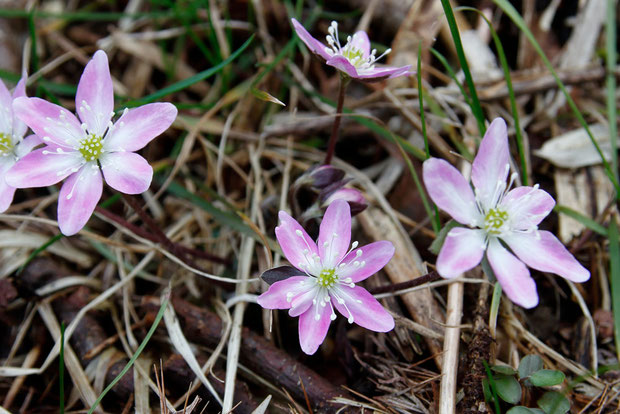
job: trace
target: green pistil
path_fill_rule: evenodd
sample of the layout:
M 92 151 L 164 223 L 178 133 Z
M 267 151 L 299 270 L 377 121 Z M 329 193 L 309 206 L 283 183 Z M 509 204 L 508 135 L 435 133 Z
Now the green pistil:
M 337 278 L 335 274 L 335 269 L 325 269 L 327 270 L 322 270 L 318 278 L 317 284 L 320 286 L 328 289 L 332 287 L 336 284 Z
M 504 224 L 508 219 L 508 213 L 499 209 L 490 209 L 485 217 L 485 229 L 488 233 L 492 234 L 497 235 L 501 233 L 501 229 Z
M 86 161 L 93 161 L 99 158 L 103 151 L 102 137 L 92 134 L 85 138 L 80 141 L 79 151 L 82 155 Z
M 351 48 L 351 49 L 344 51 L 343 56 L 349 60 L 350 62 L 354 62 L 357 63 L 362 62 L 363 58 L 363 51 L 360 49 L 355 48 Z M 359 58 L 359 61 L 355 60 Z
M 0 133 L 0 156 L 6 155 L 10 154 L 13 150 L 13 144 L 10 135 L 4 133 Z

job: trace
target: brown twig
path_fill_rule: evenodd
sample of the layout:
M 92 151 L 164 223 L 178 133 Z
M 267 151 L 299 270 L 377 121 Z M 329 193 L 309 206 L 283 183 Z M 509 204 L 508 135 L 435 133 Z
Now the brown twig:
M 409 281 L 393 284 L 385 286 L 381 286 L 367 289 L 370 293 L 375 294 L 393 292 L 419 286 L 423 284 L 432 282 L 441 278 L 436 271 L 431 271 L 429 273 L 416 278 Z

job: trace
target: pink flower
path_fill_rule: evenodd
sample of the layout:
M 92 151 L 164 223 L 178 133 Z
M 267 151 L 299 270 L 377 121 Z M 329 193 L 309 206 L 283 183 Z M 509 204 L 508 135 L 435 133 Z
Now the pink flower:
M 293 17 L 292 22 L 297 34 L 312 52 L 325 60 L 327 64 L 334 67 L 352 78 L 369 81 L 376 81 L 410 74 L 411 65 L 400 67 L 387 67 L 375 68 L 375 62 L 389 53 L 391 48 L 376 58 L 376 49 L 371 50 L 368 35 L 363 31 L 356 32 L 353 36 L 349 36 L 345 45 L 341 46 L 339 39 L 337 22 L 333 21 L 329 28 L 329 34 L 326 38 L 329 45 L 329 48 L 310 35 L 307 30 Z
M 41 143 L 40 139 L 35 135 L 23 138 L 28 128 L 25 124 L 18 119 L 13 112 L 13 100 L 26 95 L 25 88 L 25 77 L 18 82 L 12 96 L 2 81 L 0 81 L 0 213 L 6 211 L 13 199 L 16 188 L 8 184 L 5 179 L 8 170 L 21 158 L 31 151 L 33 148 Z
M 112 123 L 114 100 L 112 83 L 106 53 L 98 50 L 85 68 L 77 88 L 76 107 L 81 122 L 73 114 L 61 107 L 37 98 L 18 97 L 13 104 L 14 113 L 39 136 L 47 146 L 25 156 L 8 173 L 6 179 L 10 185 L 19 188 L 50 186 L 66 178 L 59 195 L 58 220 L 60 229 L 65 236 L 75 234 L 86 224 L 102 194 L 102 172 L 108 184 L 118 191 L 129 194 L 137 194 L 146 191 L 151 184 L 153 170 L 146 160 L 134 152 L 140 149 L 170 126 L 177 114 L 176 108 L 170 103 L 155 103 L 129 110 L 125 109 L 117 121 Z
M 357 249 L 358 242 L 354 242 L 349 250 L 351 235 L 351 218 L 349 204 L 343 200 L 336 200 L 329 205 L 321 224 L 317 244 L 312 240 L 296 220 L 283 211 L 279 213 L 281 224 L 276 229 L 277 239 L 288 261 L 299 270 L 299 274 L 272 284 L 269 289 L 258 298 L 258 302 L 262 307 L 270 309 L 289 309 L 289 316 L 299 316 L 299 333 L 301 349 L 308 354 L 314 354 L 325 338 L 330 324 L 336 317 L 334 308 L 347 318 L 350 324 L 354 322 L 363 327 L 378 332 L 389 332 L 394 326 L 394 319 L 367 290 L 355 285 L 383 268 L 394 254 L 394 247 L 390 241 L 378 241 Z
M 532 187 L 523 186 L 509 189 L 517 173 L 512 175 L 508 186 L 507 181 L 509 170 L 509 153 L 506 124 L 503 119 L 497 118 L 490 125 L 482 141 L 477 155 L 473 162 L 471 175 L 474 191 L 459 171 L 444 160 L 433 158 L 426 160 L 423 165 L 423 179 L 432 200 L 458 222 L 471 228 L 457 227 L 449 231 L 437 260 L 437 272 L 445 278 L 453 278 L 479 264 L 485 252 L 496 277 L 509 299 L 522 307 L 531 308 L 538 304 L 538 296 L 535 283 L 525 265 L 540 271 L 554 273 L 574 282 L 583 282 L 589 279 L 590 273 L 574 258 L 551 232 L 538 230 L 538 225 L 553 209 L 555 201 L 549 194 L 536 186 Z

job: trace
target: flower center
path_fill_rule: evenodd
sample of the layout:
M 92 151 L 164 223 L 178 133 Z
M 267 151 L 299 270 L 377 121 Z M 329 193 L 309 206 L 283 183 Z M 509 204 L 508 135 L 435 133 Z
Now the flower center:
M 337 281 L 337 277 L 335 273 L 335 269 L 323 269 L 318 277 L 317 284 L 322 287 L 329 289 L 335 285 Z
M 0 133 L 0 156 L 5 156 L 11 154 L 13 150 L 13 145 L 11 137 L 11 135 L 3 133 Z
M 102 137 L 98 136 L 94 134 L 90 134 L 85 138 L 80 141 L 79 151 L 86 161 L 93 161 L 99 158 L 103 151 Z
M 486 231 L 490 234 L 497 235 L 501 233 L 503 226 L 509 217 L 507 212 L 503 211 L 498 208 L 491 208 L 487 213 L 485 217 L 485 222 L 484 227 Z
M 338 35 L 338 23 L 333 21 L 328 29 L 329 33 L 326 37 L 329 47 L 325 48 L 326 52 L 331 56 L 337 55 L 339 54 L 346 58 L 357 70 L 362 72 L 373 69 L 375 62 L 391 52 L 391 49 L 387 49 L 384 53 L 377 57 L 376 55 L 377 50 L 373 49 L 368 56 L 364 59 L 364 51 L 358 47 L 358 43 L 356 40 L 355 36 L 347 36 L 347 42 L 343 47 L 340 42 Z

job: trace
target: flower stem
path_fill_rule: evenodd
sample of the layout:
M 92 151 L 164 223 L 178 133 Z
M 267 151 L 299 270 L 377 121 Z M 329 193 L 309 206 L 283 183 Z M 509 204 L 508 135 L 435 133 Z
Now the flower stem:
M 336 110 L 336 116 L 328 143 L 328 148 L 324 162 L 325 165 L 331 164 L 335 149 L 335 145 L 338 138 L 342 112 L 344 103 L 345 93 L 347 87 L 351 79 L 351 78 L 346 75 L 341 74 L 340 77 L 339 92 Z

